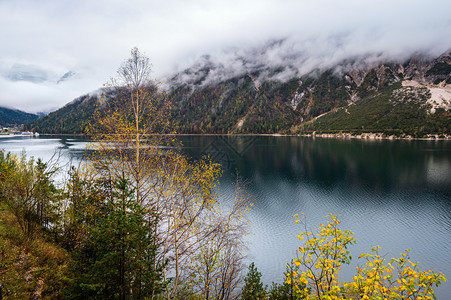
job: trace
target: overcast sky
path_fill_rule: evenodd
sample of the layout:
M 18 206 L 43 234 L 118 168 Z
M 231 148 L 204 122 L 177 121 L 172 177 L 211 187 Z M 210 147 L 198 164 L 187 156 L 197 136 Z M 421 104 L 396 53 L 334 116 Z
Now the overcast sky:
M 128 57 L 132 47 L 137 47 L 151 59 L 155 78 L 162 78 L 193 63 L 203 54 L 211 54 L 217 61 L 223 59 L 227 64 L 227 57 L 244 49 L 255 49 L 271 40 L 284 39 L 283 47 L 273 49 L 261 57 L 268 64 L 279 62 L 300 52 L 312 58 L 305 65 L 323 64 L 349 56 L 378 53 L 388 57 L 405 57 L 417 51 L 423 51 L 436 56 L 451 48 L 451 0 L 218 0 L 122 0 L 0 0 L 0 105 L 35 112 L 58 108 L 77 97 L 97 89 L 114 76 L 122 61 Z

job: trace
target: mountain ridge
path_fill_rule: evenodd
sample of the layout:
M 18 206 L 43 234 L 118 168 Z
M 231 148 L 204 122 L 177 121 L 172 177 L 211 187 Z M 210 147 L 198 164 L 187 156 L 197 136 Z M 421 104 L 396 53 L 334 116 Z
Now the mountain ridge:
M 26 124 L 30 122 L 39 118 L 39 116 L 35 114 L 28 113 L 17 109 L 13 109 L 4 107 L 0 107 L 0 126 L 17 126 L 22 124 Z
M 226 66 L 214 64 L 207 56 L 193 66 L 167 79 L 162 92 L 173 105 L 171 122 L 175 131 L 181 133 L 294 133 L 299 134 L 328 129 L 324 117 L 320 127 L 310 126 L 302 126 L 321 115 L 332 113 L 339 109 L 346 110 L 350 106 L 360 106 L 371 98 L 378 99 L 379 105 L 385 107 L 386 112 L 395 111 L 393 118 L 410 118 L 408 111 L 420 111 L 426 125 L 422 125 L 415 121 L 415 126 L 398 126 L 395 121 L 386 123 L 386 127 L 373 128 L 384 131 L 406 131 L 410 134 L 426 134 L 434 132 L 450 134 L 449 118 L 451 106 L 451 50 L 434 59 L 418 53 L 401 63 L 388 60 L 376 63 L 369 58 L 349 59 L 343 61 L 332 68 L 314 69 L 300 76 L 284 77 L 289 73 L 295 74 L 295 67 L 255 65 L 241 74 L 226 77 Z M 49 133 L 79 133 L 83 132 L 80 120 L 86 122 L 96 109 L 95 105 L 99 95 L 84 95 L 82 101 L 75 100 L 53 113 L 32 123 L 30 128 Z M 356 127 L 349 124 L 342 129 L 357 131 Z M 427 125 L 430 119 L 440 124 L 436 127 Z M 62 125 L 65 119 L 70 125 L 70 130 Z M 372 113 L 361 108 L 361 113 Z M 396 101 L 398 96 L 405 100 Z M 354 123 L 351 119 L 344 123 Z M 400 97 L 399 93 L 409 95 Z

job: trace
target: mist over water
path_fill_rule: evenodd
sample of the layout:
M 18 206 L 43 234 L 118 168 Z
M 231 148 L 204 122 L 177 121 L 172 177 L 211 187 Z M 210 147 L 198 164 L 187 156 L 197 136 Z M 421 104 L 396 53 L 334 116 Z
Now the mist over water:
M 304 212 L 308 228 L 314 229 L 328 220 L 324 217 L 329 213 L 338 214 L 341 221 L 341 228 L 354 231 L 358 244 L 350 248 L 353 258 L 353 264 L 342 268 L 342 280 L 349 280 L 354 272 L 358 257 L 361 253 L 370 251 L 372 245 L 380 245 L 387 259 L 397 256 L 406 249 L 412 249 L 411 260 L 418 263 L 421 270 L 431 269 L 437 272 L 443 272 L 447 278 L 451 278 L 451 157 L 451 141 L 411 141 L 405 140 L 387 141 L 346 140 L 292 137 L 246 136 L 182 136 L 183 151 L 195 159 L 205 155 L 222 164 L 224 170 L 218 190 L 222 204 L 229 205 L 233 200 L 237 172 L 247 184 L 246 189 L 254 204 L 249 214 L 251 229 L 247 240 L 249 248 L 248 262 L 254 261 L 267 285 L 273 281 L 282 282 L 286 263 L 296 256 L 296 249 L 301 245 L 296 237 L 304 227 L 295 224 L 292 215 Z M 76 137 L 51 137 L 41 136 L 37 138 L 22 137 L 0 138 L 0 148 L 18 153 L 25 149 L 28 154 L 48 160 L 56 149 L 60 149 L 63 160 L 79 161 L 85 152 L 86 141 Z M 437 289 L 438 299 L 446 299 L 451 293 L 451 285 L 449 281 Z

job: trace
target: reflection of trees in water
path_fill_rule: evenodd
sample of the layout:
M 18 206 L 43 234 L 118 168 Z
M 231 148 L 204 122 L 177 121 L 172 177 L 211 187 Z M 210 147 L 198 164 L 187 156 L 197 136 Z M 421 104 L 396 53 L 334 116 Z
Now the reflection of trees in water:
M 396 188 L 413 190 L 430 186 L 448 192 L 451 185 L 451 143 L 447 141 L 438 141 L 374 140 L 370 141 L 353 139 L 349 140 L 337 139 L 290 137 L 258 137 L 248 146 L 249 136 L 239 136 L 223 148 L 219 137 L 203 137 L 191 136 L 183 139 L 184 145 L 188 147 L 187 151 L 194 156 L 203 154 L 199 151 L 213 145 L 219 149 L 217 153 L 232 159 L 228 164 L 223 164 L 223 168 L 232 170 L 237 169 L 244 178 L 252 179 L 256 175 L 263 177 L 276 177 L 295 182 L 302 180 L 324 187 L 331 187 L 339 185 L 344 185 L 348 187 L 361 187 L 374 192 L 387 192 Z M 235 149 L 229 149 L 238 144 L 239 140 L 248 147 L 240 152 Z
M 427 185 L 435 183 L 428 182 L 427 177 L 429 164 L 432 156 L 434 161 L 440 161 L 451 170 L 451 165 L 447 155 L 445 143 L 436 143 L 425 141 L 376 141 L 316 139 L 313 143 L 305 139 L 302 158 L 305 163 L 305 175 L 327 185 L 340 183 L 356 185 L 363 185 L 371 190 L 390 190 L 394 188 L 406 188 L 410 189 L 423 188 Z M 437 151 L 425 151 L 431 148 Z

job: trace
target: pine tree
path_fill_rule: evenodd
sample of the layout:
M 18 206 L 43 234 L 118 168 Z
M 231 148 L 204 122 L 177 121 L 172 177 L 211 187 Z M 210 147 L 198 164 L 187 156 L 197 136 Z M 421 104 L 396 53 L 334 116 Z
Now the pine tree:
M 244 278 L 245 284 L 242 291 L 242 300 L 251 300 L 266 299 L 266 291 L 261 280 L 262 274 L 258 271 L 253 262 L 249 266 L 248 272 Z
M 162 267 L 154 268 L 157 251 L 153 234 L 153 225 L 157 220 L 156 214 L 148 213 L 134 198 L 134 191 L 129 189 L 129 182 L 123 177 L 114 183 L 111 196 L 106 199 L 102 206 L 98 208 L 97 217 L 91 226 L 88 239 L 78 258 L 80 264 L 79 269 L 82 273 L 77 284 L 79 297 L 89 296 L 125 299 L 127 298 L 140 299 L 159 293 L 162 287 Z M 152 220 L 146 219 L 149 215 L 155 216 Z M 84 255 L 86 259 L 82 259 Z

